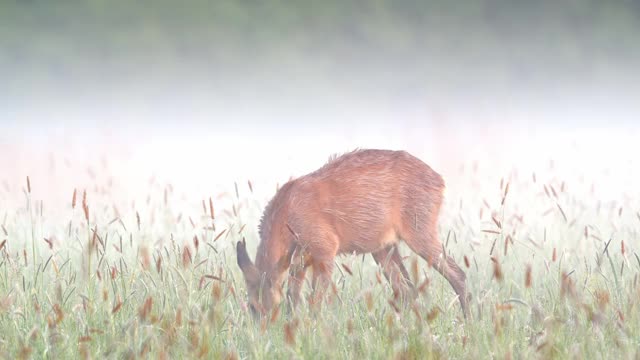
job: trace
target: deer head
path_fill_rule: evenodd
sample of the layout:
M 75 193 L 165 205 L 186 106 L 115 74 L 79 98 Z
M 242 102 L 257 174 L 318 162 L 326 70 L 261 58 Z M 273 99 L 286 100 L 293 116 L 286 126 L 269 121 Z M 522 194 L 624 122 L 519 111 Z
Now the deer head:
M 247 252 L 245 238 L 237 243 L 237 263 L 243 274 L 247 288 L 248 296 L 248 306 L 252 314 L 255 317 L 266 314 L 273 308 L 279 305 L 282 300 L 283 294 L 283 276 L 290 265 L 292 256 L 292 251 L 285 254 L 271 267 L 266 269 L 259 269 L 251 260 Z

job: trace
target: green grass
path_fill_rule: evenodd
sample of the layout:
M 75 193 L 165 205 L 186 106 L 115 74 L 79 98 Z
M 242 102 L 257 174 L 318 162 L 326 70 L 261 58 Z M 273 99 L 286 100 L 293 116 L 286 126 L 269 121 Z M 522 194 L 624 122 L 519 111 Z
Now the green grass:
M 551 172 L 547 178 L 505 174 L 510 188 L 505 197 L 506 180 L 499 182 L 501 175 L 460 172 L 461 183 L 448 188 L 439 231 L 447 252 L 467 271 L 473 319 L 465 323 L 451 287 L 423 261 L 419 260 L 419 283 L 427 277 L 432 281 L 413 306 L 397 313 L 388 303 L 392 295 L 388 284 L 375 276 L 378 269 L 370 256 L 344 256 L 335 260 L 352 268 L 353 276 L 336 267 L 333 278 L 338 292 L 320 309 L 311 308 L 306 301 L 291 315 L 283 311 L 270 322 L 254 323 L 245 307 L 245 284 L 235 262 L 234 243 L 245 235 L 254 258 L 257 219 L 264 204 L 248 189 L 214 200 L 217 215 L 212 220 L 208 204 L 183 207 L 161 186 L 150 186 L 148 201 L 115 210 L 112 193 L 88 192 L 89 222 L 83 211 L 81 191 L 75 209 L 69 202 L 61 213 L 47 215 L 37 197 L 45 189 L 26 190 L 24 203 L 4 209 L 0 239 L 4 241 L 0 257 L 0 353 L 5 358 L 308 358 L 317 359 L 356 358 L 603 358 L 632 359 L 640 357 L 640 262 L 637 236 L 640 226 L 638 199 L 602 201 L 578 177 L 560 179 Z M 532 287 L 525 287 L 526 265 L 532 268 Z M 408 269 L 415 257 L 403 246 Z M 495 278 L 494 262 L 499 265 L 503 277 Z

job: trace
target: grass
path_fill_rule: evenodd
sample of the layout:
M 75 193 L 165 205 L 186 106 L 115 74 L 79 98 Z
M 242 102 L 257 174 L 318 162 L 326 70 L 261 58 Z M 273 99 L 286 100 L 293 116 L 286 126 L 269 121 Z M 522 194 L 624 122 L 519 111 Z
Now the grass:
M 37 197 L 46 190 L 26 185 L 24 204 L 2 209 L 0 272 L 0 353 L 5 358 L 303 358 L 324 359 L 347 358 L 397 359 L 466 358 L 605 358 L 632 359 L 640 357 L 640 259 L 638 255 L 639 203 L 637 197 L 605 202 L 580 178 L 559 178 L 551 169 L 547 175 L 520 176 L 515 172 L 503 175 L 461 170 L 460 177 L 465 182 L 448 190 L 439 228 L 446 251 L 467 271 L 473 319 L 465 323 L 451 287 L 434 271 L 402 246 L 408 269 L 413 261 L 418 261 L 417 283 L 429 282 L 413 307 L 396 310 L 387 302 L 393 294 L 370 256 L 347 256 L 338 258 L 334 277 L 337 293 L 319 309 L 305 302 L 292 314 L 276 311 L 267 322 L 253 322 L 245 305 L 245 284 L 235 262 L 234 243 L 246 236 L 252 258 L 258 241 L 254 230 L 265 200 L 253 195 L 255 184 L 243 187 L 236 184 L 230 194 L 198 201 L 188 207 L 176 202 L 171 186 L 150 185 L 146 200 L 126 206 L 115 206 L 112 191 L 74 191 L 62 213 L 47 215 Z M 76 196 L 82 194 L 82 210 L 76 204 Z

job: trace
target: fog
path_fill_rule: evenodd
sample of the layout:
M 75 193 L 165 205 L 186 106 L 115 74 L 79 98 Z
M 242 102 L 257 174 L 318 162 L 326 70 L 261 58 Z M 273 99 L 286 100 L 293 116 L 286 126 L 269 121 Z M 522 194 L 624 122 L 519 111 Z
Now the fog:
M 179 7 L 168 2 L 129 4 L 122 2 L 66 2 L 57 6 L 44 3 L 7 1 L 2 4 L 0 40 L 0 180 L 5 183 L 1 198 L 7 203 L 21 200 L 26 175 L 52 204 L 67 204 L 74 188 L 88 187 L 107 172 L 119 185 L 119 196 L 130 199 L 145 191 L 150 178 L 173 185 L 195 202 L 252 180 L 261 196 L 271 196 L 276 184 L 320 167 L 331 154 L 367 147 L 409 150 L 444 174 L 453 191 L 470 176 L 461 169 L 475 165 L 498 179 L 516 168 L 524 172 L 544 171 L 552 159 L 565 173 L 580 174 L 601 185 L 603 197 L 618 198 L 623 193 L 637 194 L 639 139 L 640 91 L 640 9 L 636 2 L 592 4 L 585 1 L 525 3 L 489 1 L 457 6 L 435 2 L 411 3 L 296 5 L 187 2 Z

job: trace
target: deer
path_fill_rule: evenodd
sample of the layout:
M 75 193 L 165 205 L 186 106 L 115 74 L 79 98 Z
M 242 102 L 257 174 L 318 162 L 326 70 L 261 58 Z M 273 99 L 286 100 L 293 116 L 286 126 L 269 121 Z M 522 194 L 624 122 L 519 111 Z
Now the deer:
M 313 271 L 311 288 L 321 294 L 331 285 L 335 259 L 338 255 L 357 254 L 371 254 L 396 294 L 407 297 L 415 296 L 415 287 L 403 263 L 398 247 L 402 242 L 443 276 L 455 291 L 465 319 L 469 318 L 469 311 L 465 273 L 445 251 L 436 231 L 445 185 L 443 178 L 426 163 L 404 150 L 357 149 L 338 156 L 333 154 L 322 167 L 305 175 L 291 179 L 279 188 L 265 207 L 258 226 L 259 240 L 254 264 L 250 259 L 244 238 L 236 243 L 236 259 L 246 283 L 249 311 L 256 317 L 267 314 L 283 302 L 284 282 L 288 278 L 286 297 L 292 309 L 300 302 L 300 294 L 309 266 Z

